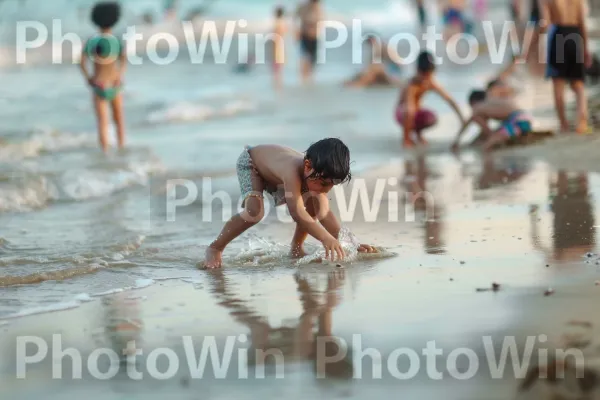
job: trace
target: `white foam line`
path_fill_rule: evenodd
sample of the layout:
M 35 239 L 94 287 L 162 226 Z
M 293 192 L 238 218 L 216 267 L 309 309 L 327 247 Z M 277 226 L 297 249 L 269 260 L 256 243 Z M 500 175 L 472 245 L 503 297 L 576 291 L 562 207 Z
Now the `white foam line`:
M 8 319 L 14 319 L 32 315 L 72 309 L 79 307 L 82 303 L 74 301 L 76 302 L 60 303 L 49 306 L 26 309 L 10 315 L 3 318 Z

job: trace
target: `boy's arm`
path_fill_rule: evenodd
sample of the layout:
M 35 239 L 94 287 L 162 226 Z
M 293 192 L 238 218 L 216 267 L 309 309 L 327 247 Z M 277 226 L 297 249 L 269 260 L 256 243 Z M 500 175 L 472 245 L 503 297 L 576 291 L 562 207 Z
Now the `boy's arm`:
M 460 130 L 457 135 L 455 140 L 452 145 L 452 149 L 457 149 L 459 146 L 459 141 L 461 137 L 464 133 L 469 125 L 473 122 L 474 116 L 473 114 L 473 116 L 463 123 L 463 124 Z
M 580 29 L 582 33 L 583 45 L 584 46 L 585 64 L 588 69 L 591 65 L 591 58 L 589 50 L 588 38 L 587 23 L 587 2 L 584 0 L 580 0 L 580 7 L 581 11 L 580 18 Z
M 327 205 L 327 213 L 321 221 L 322 226 L 335 238 L 339 240 L 339 233 L 341 229 L 341 226 L 338 220 L 329 207 L 329 201 L 325 195 L 321 195 L 322 199 L 320 199 L 322 205 Z M 360 244 L 358 251 L 364 253 L 377 253 L 378 251 L 375 247 L 365 244 Z
M 404 107 L 404 114 L 403 123 L 404 137 L 408 137 L 413 130 L 414 126 L 414 117 L 417 111 L 416 107 L 417 107 L 415 95 L 415 88 L 409 83 L 407 87 L 405 88 L 406 92 L 401 94 L 398 103 L 398 107 Z M 405 103 L 402 105 L 402 98 L 404 94 L 405 99 Z
M 88 83 L 91 81 L 91 77 L 88 70 L 88 60 L 89 58 L 87 52 L 87 43 L 85 43 L 82 52 L 80 60 L 80 69 L 84 77 Z
M 540 21 L 544 21 L 547 23 L 543 24 L 539 24 L 539 28 L 542 33 L 545 33 L 550 25 L 551 25 L 550 14 L 550 9 L 548 4 L 546 0 L 535 0 L 533 1 L 537 1 L 539 10 L 540 10 Z
M 286 197 L 286 202 L 291 216 L 300 227 L 310 235 L 322 243 L 326 251 L 326 257 L 333 259 L 336 253 L 339 259 L 344 259 L 344 254 L 343 249 L 335 237 L 331 234 L 306 211 L 301 191 L 301 183 L 298 177 L 294 176 L 295 170 L 284 179 L 284 186 Z
M 127 64 L 127 49 L 123 47 L 121 47 L 121 52 L 119 56 L 119 82 L 120 82 L 126 70 Z
M 446 90 L 441 87 L 437 82 L 433 82 L 433 90 L 439 94 L 453 109 L 456 113 L 462 123 L 465 123 L 465 120 L 460 109 L 458 105 L 455 101 Z

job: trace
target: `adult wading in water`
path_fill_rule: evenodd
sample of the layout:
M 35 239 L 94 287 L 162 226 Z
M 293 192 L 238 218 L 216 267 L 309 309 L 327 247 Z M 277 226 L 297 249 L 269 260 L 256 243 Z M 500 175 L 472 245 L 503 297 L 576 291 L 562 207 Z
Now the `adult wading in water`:
M 301 66 L 302 78 L 305 83 L 312 79 L 313 72 L 317 59 L 319 34 L 318 30 L 319 26 L 319 22 L 323 20 L 323 16 L 322 7 L 319 0 L 307 0 L 305 3 L 300 5 L 297 10 L 296 17 L 299 21 L 298 38 L 302 54 L 302 64 Z

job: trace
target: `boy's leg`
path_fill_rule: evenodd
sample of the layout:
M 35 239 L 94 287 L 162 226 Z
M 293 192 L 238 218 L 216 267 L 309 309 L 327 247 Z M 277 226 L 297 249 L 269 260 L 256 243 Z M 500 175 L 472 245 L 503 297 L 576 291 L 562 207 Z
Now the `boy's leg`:
M 416 113 L 405 108 L 401 106 L 396 109 L 396 120 L 398 124 L 402 127 L 403 131 L 403 147 L 408 148 L 412 148 L 415 144 L 411 136 L 412 131 L 408 132 L 404 127 L 404 123 L 408 117 L 414 121 L 415 120 Z M 413 121 L 413 126 L 415 125 Z
M 577 109 L 577 118 L 576 133 L 586 133 L 588 130 L 588 106 L 584 83 L 583 81 L 572 81 L 571 84 L 571 88 L 575 93 L 576 97 Z
M 560 128 L 562 132 L 567 132 L 569 129 L 569 125 L 566 116 L 565 112 L 564 93 L 565 82 L 563 79 L 555 78 L 551 81 L 553 81 L 553 86 L 555 103 L 555 107 L 560 124 Z
M 122 94 L 119 92 L 112 102 L 112 108 L 113 118 L 117 128 L 117 132 L 118 142 L 119 148 L 123 149 L 125 145 L 125 131 L 124 124 L 123 107 L 123 103 Z
M 256 171 L 251 170 L 244 180 L 243 184 L 248 185 L 247 179 L 249 178 L 252 190 L 249 194 L 243 190 L 242 195 L 246 196 L 244 203 L 244 211 L 234 216 L 226 223 L 218 237 L 209 246 L 206 251 L 206 256 L 205 267 L 209 269 L 220 268 L 222 261 L 222 252 L 229 243 L 250 228 L 262 220 L 264 216 L 264 200 L 263 196 L 264 184 L 262 180 Z
M 93 95 L 93 99 L 94 105 L 97 121 L 97 128 L 99 137 L 99 141 L 103 151 L 107 153 L 108 147 L 108 111 L 107 102 L 103 99 L 96 95 Z
M 507 141 L 507 137 L 503 131 L 497 131 L 488 138 L 485 142 L 483 146 L 483 150 L 487 152 L 491 151 L 492 150 L 498 145 Z
M 427 145 L 429 143 L 423 138 L 422 133 L 423 131 L 437 124 L 437 116 L 431 111 L 422 109 L 417 112 L 415 119 L 415 130 L 418 141 L 423 145 Z
M 245 202 L 245 208 L 243 212 L 232 217 L 225 225 L 216 240 L 210 244 L 206 251 L 205 268 L 210 269 L 221 267 L 222 261 L 222 253 L 227 245 L 233 240 L 260 221 L 264 215 L 264 199 L 260 196 L 249 196 Z

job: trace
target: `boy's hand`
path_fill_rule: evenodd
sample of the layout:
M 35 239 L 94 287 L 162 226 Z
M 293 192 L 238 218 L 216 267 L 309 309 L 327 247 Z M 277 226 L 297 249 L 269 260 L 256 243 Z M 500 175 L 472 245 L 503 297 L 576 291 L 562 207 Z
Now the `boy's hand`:
M 586 51 L 585 54 L 585 66 L 586 68 L 590 68 L 591 67 L 593 62 L 592 61 L 592 57 L 590 52 L 588 51 Z
M 374 247 L 369 245 L 363 244 L 361 244 L 358 249 L 358 252 L 363 253 L 378 253 L 379 251 Z
M 337 260 L 339 261 L 343 260 L 345 256 L 344 251 L 339 241 L 332 236 L 328 237 L 330 238 L 325 239 L 322 243 L 326 251 L 325 258 L 331 261 L 335 261 L 335 258 L 337 254 Z

